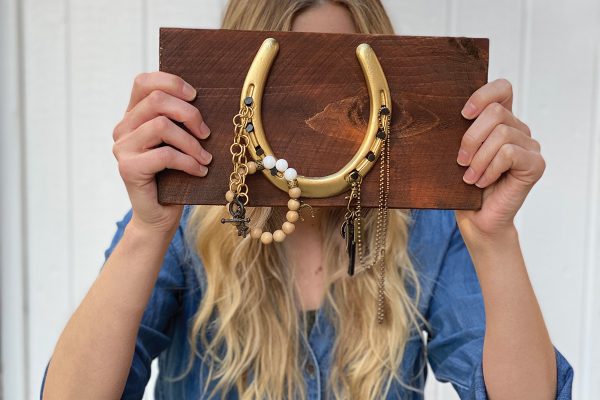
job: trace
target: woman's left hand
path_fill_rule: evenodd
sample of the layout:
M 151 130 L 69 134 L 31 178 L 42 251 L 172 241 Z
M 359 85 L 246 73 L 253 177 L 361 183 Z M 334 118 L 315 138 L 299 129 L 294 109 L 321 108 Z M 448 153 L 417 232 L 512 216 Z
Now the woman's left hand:
M 489 83 L 477 90 L 465 104 L 462 114 L 466 119 L 476 119 L 463 136 L 457 160 L 460 165 L 469 166 L 462 179 L 468 184 L 473 184 L 484 189 L 482 209 L 476 211 L 470 210 L 455 210 L 457 222 L 462 234 L 474 238 L 483 236 L 492 238 L 514 228 L 514 218 L 532 187 L 541 177 L 545 169 L 545 161 L 540 153 L 540 143 L 532 138 L 530 128 L 512 114 L 513 93 L 512 86 L 507 80 L 501 79 Z

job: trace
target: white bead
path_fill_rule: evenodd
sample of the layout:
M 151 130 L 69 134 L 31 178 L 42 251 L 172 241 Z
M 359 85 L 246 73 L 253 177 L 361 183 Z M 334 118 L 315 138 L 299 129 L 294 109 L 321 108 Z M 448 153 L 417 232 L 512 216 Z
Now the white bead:
M 280 172 L 284 172 L 288 167 L 288 162 L 284 159 L 278 159 L 276 163 L 276 169 Z
M 289 181 L 291 181 L 297 178 L 297 171 L 293 168 L 287 168 L 284 173 L 284 178 Z
M 271 155 L 267 155 L 263 160 L 263 166 L 267 169 L 271 169 L 276 166 L 276 161 L 275 157 Z

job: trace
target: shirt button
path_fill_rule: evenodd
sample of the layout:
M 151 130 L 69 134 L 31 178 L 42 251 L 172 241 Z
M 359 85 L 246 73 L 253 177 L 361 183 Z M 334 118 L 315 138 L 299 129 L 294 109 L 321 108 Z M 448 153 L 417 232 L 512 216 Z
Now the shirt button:
M 314 376 L 315 372 L 315 367 L 313 363 L 312 362 L 308 362 L 305 368 L 307 373 L 311 376 Z

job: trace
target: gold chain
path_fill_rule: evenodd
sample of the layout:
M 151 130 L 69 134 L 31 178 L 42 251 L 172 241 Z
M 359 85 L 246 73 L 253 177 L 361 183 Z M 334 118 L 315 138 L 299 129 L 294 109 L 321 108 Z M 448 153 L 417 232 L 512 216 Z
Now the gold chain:
M 384 318 L 385 284 L 385 255 L 388 225 L 388 196 L 390 188 L 389 177 L 390 173 L 389 166 L 390 153 L 389 136 L 389 117 L 384 127 L 384 131 L 386 132 L 386 138 L 383 143 L 381 166 L 382 172 L 385 164 L 385 178 L 380 173 L 380 186 L 382 186 L 385 179 L 385 188 L 383 191 L 383 200 L 381 200 L 381 191 L 380 194 L 380 203 L 378 216 L 382 214 L 382 223 L 383 237 L 378 254 L 380 254 L 379 280 L 378 301 L 378 323 L 382 323 Z
M 362 218 L 361 207 L 361 187 L 360 182 L 358 184 L 356 198 L 357 198 L 356 209 L 357 238 L 356 237 L 359 265 L 363 266 L 364 264 L 363 260 L 362 241 L 362 235 L 361 222 Z
M 233 192 L 236 197 L 240 199 L 245 206 L 248 202 L 248 187 L 245 182 L 246 177 L 248 173 L 246 150 L 249 142 L 249 138 L 245 131 L 245 126 L 251 119 L 253 115 L 253 108 L 243 105 L 238 114 L 233 118 L 234 130 L 234 140 L 230 147 L 230 151 L 232 155 L 233 172 L 230 175 L 229 190 Z
M 389 132 L 389 124 L 391 116 L 385 116 L 385 123 L 380 119 L 379 123 L 381 128 L 385 133 L 385 138 L 382 144 L 382 148 L 380 156 L 380 175 L 378 207 L 378 211 L 376 223 L 376 247 L 374 261 L 363 268 L 370 269 L 379 264 L 377 281 L 378 285 L 377 316 L 378 323 L 382 323 L 384 318 L 385 284 L 385 246 L 387 239 L 388 215 L 388 195 L 390 187 L 389 178 L 390 172 L 389 161 L 390 157 Z M 358 234 L 356 239 L 358 256 L 360 265 L 364 265 L 363 258 L 361 220 L 361 185 L 358 181 L 356 191 L 356 201 L 355 211 Z

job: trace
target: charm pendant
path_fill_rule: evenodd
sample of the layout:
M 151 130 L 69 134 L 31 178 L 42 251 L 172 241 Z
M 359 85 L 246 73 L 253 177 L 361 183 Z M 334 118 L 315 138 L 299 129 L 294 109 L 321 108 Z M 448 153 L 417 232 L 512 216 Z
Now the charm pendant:
M 244 205 L 240 199 L 236 195 L 233 200 L 228 205 L 228 210 L 232 217 L 231 219 L 222 218 L 220 223 L 230 223 L 234 224 L 237 228 L 238 236 L 242 236 L 245 238 L 249 231 L 248 222 L 250 222 L 250 218 L 245 216 L 245 210 Z
M 349 257 L 348 274 L 353 277 L 355 269 L 356 247 L 356 238 L 357 233 L 356 231 L 357 227 L 355 221 L 355 216 L 353 212 L 351 212 L 346 214 L 345 219 L 341 227 L 341 236 L 345 239 L 346 243 L 346 249 Z

